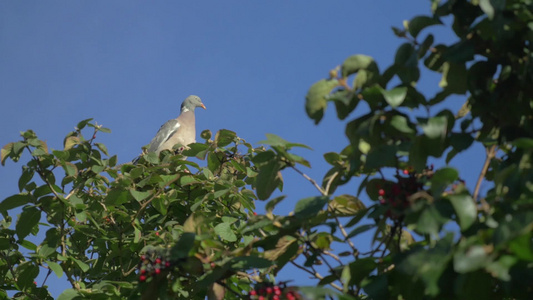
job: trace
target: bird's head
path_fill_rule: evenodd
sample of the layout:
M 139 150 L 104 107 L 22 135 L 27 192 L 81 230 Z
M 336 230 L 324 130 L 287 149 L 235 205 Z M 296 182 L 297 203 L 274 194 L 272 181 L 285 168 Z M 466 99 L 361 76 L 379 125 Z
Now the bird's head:
M 205 105 L 204 105 L 199 97 L 195 95 L 189 95 L 184 101 L 181 106 L 181 110 L 182 112 L 189 111 L 195 111 L 193 110 L 197 107 L 201 107 L 204 109 L 206 109 Z

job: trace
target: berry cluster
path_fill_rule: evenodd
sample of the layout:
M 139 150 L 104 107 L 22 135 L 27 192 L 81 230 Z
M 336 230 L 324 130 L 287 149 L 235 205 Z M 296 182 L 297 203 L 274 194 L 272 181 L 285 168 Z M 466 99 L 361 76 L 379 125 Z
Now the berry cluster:
M 145 254 L 141 255 L 141 260 L 139 266 L 139 281 L 142 282 L 146 281 L 150 276 L 155 276 L 160 274 L 164 270 L 169 268 L 173 266 L 172 262 L 164 257 L 164 256 L 160 254 L 150 253 Z
M 387 186 L 387 188 L 379 188 L 378 193 L 379 197 L 378 198 L 380 204 L 389 207 L 385 214 L 388 218 L 395 219 L 402 215 L 402 211 L 410 206 L 409 197 L 414 194 L 422 190 L 423 190 L 424 182 L 432 176 L 433 172 L 433 164 L 431 167 L 427 168 L 421 173 L 417 173 L 410 169 L 406 169 L 402 170 L 403 177 L 398 170 L 396 176 L 397 181 Z
M 270 283 L 261 283 L 257 284 L 253 290 L 248 293 L 248 299 L 252 300 L 292 300 L 301 299 L 300 294 L 293 288 L 286 286 L 286 282 L 281 282 L 277 285 Z

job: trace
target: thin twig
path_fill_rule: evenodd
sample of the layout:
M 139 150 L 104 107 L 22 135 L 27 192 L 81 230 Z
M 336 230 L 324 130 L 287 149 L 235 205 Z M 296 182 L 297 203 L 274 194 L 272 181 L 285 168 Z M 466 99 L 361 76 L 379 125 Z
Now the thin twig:
M 334 215 L 334 218 L 341 233 L 353 251 L 353 255 L 356 256 L 360 253 L 359 252 L 353 243 L 348 237 L 348 235 L 345 229 L 337 216 Z M 320 187 L 315 180 L 314 180 L 294 166 L 291 165 L 291 168 L 301 175 L 317 188 L 318 191 L 324 196 L 329 196 L 327 192 Z M 333 210 L 330 203 L 328 203 L 328 209 Z M 332 177 L 336 177 L 335 173 Z
M 312 184 L 313 184 L 318 191 L 324 196 L 328 196 L 327 192 L 320 187 L 315 180 L 311 178 L 306 174 L 301 171 L 297 168 L 295 166 L 291 165 L 291 168 L 301 175 L 306 179 Z
M 324 277 L 317 272 L 316 271 L 314 272 L 298 264 L 293 261 L 290 261 L 291 264 L 300 269 L 308 273 L 318 279 L 323 279 Z M 341 287 L 336 284 L 332 282 L 328 284 L 338 290 L 342 292 L 343 291 L 342 287 Z
M 486 149 L 486 158 L 484 164 L 482 168 L 479 176 L 474 190 L 473 197 L 474 202 L 476 202 L 478 197 L 481 185 L 488 169 L 491 161 L 495 156 L 496 154 L 496 145 L 494 145 L 489 148 Z M 486 210 L 488 209 L 488 203 L 483 199 L 481 199 L 483 209 Z

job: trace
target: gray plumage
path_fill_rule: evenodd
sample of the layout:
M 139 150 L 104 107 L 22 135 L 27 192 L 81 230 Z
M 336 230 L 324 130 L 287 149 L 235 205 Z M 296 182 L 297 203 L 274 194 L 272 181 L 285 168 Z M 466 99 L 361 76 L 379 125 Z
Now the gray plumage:
M 158 153 L 164 150 L 172 150 L 173 147 L 178 144 L 185 146 L 195 142 L 195 137 L 196 133 L 195 126 L 195 118 L 194 111 L 197 106 L 206 109 L 200 98 L 194 95 L 191 95 L 185 99 L 181 106 L 181 114 L 175 119 L 169 120 L 161 126 L 157 133 L 148 146 L 148 152 L 153 152 Z

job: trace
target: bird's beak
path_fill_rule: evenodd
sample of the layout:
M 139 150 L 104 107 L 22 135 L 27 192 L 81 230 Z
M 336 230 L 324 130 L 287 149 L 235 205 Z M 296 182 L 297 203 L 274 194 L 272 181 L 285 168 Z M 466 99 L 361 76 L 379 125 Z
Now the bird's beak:
M 206 109 L 206 108 L 204 104 L 201 104 L 201 106 L 205 111 Z

